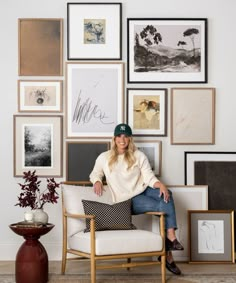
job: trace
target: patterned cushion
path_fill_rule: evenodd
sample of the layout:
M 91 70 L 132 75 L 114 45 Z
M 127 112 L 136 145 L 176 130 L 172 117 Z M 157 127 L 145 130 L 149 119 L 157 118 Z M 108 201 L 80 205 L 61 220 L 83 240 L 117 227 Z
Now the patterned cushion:
M 95 231 L 112 230 L 124 230 L 137 229 L 131 222 L 132 218 L 131 213 L 131 200 L 129 200 L 114 204 L 113 205 L 97 202 L 96 201 L 82 200 L 83 205 L 85 214 L 90 215 L 95 215 Z M 86 228 L 83 232 L 90 232 L 90 220 L 86 218 Z

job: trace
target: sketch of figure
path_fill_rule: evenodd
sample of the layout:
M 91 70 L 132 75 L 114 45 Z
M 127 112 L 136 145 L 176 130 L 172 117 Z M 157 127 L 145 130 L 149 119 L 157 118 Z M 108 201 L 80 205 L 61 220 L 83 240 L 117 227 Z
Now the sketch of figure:
M 105 19 L 84 19 L 84 44 L 105 44 L 105 39 L 106 23 Z
M 224 253 L 224 224 L 222 220 L 218 221 L 204 220 L 199 220 L 198 223 L 198 252 L 201 253 Z

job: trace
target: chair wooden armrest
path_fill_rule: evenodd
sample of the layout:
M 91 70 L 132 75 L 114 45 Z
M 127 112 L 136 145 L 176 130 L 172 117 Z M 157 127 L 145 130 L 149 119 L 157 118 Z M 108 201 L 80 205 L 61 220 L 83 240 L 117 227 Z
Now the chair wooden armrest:
M 163 212 L 147 212 L 143 214 L 153 215 L 162 216 L 160 215 L 165 215 L 165 213 Z
M 85 218 L 90 219 L 94 219 L 95 217 L 95 215 L 88 215 L 82 214 L 78 214 L 64 213 L 64 214 L 65 217 L 76 218 L 80 219 L 81 217 L 82 219 L 84 218 L 87 219 Z

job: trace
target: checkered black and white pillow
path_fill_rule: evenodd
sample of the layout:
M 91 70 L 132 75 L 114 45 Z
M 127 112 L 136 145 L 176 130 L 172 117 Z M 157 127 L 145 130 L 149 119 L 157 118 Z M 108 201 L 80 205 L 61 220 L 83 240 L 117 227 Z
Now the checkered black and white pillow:
M 95 215 L 95 231 L 112 230 L 124 230 L 137 229 L 132 223 L 131 208 L 131 200 L 129 200 L 114 204 L 113 205 L 97 202 L 96 201 L 82 200 L 83 205 L 84 209 L 86 215 Z M 90 220 L 86 218 L 86 228 L 83 232 L 90 232 Z

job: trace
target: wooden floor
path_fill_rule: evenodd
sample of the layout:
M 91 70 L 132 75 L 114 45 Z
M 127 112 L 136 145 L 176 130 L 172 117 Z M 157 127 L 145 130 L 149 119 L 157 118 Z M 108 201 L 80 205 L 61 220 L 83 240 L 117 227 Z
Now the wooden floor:
M 225 274 L 229 274 L 236 275 L 236 264 L 198 264 L 178 263 L 178 265 L 181 270 L 183 274 L 190 275 L 194 275 L 198 274 L 200 275 Z M 74 261 L 67 264 L 66 273 L 71 274 L 83 274 L 85 275 L 90 273 L 90 266 L 88 262 L 78 262 Z M 0 274 L 14 274 L 15 270 L 15 261 L 0 261 Z M 152 267 L 134 268 L 133 267 L 131 272 L 137 274 L 159 274 L 159 269 L 156 265 Z M 60 274 L 61 266 L 61 261 L 49 261 L 49 273 L 54 274 Z M 110 270 L 99 270 L 96 272 L 103 274 L 118 274 L 127 273 L 127 269 L 112 269 Z

